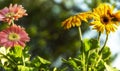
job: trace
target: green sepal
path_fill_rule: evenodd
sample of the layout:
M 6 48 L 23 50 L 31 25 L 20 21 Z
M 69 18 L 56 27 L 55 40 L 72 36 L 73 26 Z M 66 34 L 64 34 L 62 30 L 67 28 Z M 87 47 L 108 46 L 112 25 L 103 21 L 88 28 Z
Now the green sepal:
M 22 48 L 24 48 L 20 46 L 16 46 L 11 50 L 11 54 L 16 57 L 22 57 Z

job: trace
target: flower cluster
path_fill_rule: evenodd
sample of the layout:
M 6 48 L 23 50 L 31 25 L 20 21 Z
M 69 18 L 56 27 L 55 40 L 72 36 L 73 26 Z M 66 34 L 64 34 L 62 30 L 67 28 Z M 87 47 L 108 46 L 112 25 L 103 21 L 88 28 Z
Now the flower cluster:
M 77 27 L 79 31 L 80 43 L 80 54 L 76 57 L 75 58 L 71 57 L 70 58 L 66 60 L 65 58 L 64 63 L 68 64 L 74 71 L 105 71 L 103 70 L 112 71 L 120 71 L 115 68 L 114 68 L 109 65 L 109 61 L 111 60 L 111 52 L 109 47 L 107 45 L 106 47 L 107 40 L 108 42 L 108 37 L 111 32 L 115 32 L 117 29 L 119 25 L 120 19 L 120 12 L 119 10 L 115 12 L 113 7 L 110 5 L 106 3 L 102 3 L 104 4 L 99 4 L 98 7 L 95 8 L 91 11 L 79 13 L 79 14 L 72 16 L 64 21 L 63 20 L 62 25 L 65 29 L 69 29 L 73 27 Z M 84 21 L 88 23 L 88 25 L 92 26 L 92 29 L 97 30 L 98 34 L 99 33 L 98 37 L 94 39 L 95 38 L 90 39 L 86 39 L 86 37 L 83 41 L 82 36 L 81 27 L 80 27 L 82 23 L 82 21 Z M 104 43 L 102 47 L 101 47 L 100 43 L 100 39 L 101 33 L 105 33 L 104 32 L 106 33 L 106 38 Z
M 18 45 L 24 47 L 25 47 L 25 43 L 29 41 L 30 39 L 27 33 L 26 33 L 24 28 L 20 26 L 15 24 L 14 21 L 17 20 L 22 17 L 27 15 L 26 10 L 21 6 L 23 5 L 16 5 L 18 4 L 13 5 L 11 3 L 9 7 L 2 8 L 4 9 L 0 10 L 0 21 L 7 22 L 9 26 L 10 27 L 6 27 L 8 28 L 2 30 L 0 33 L 0 46 L 3 46 L 7 48 L 9 47 L 13 47 Z
M 23 5 L 19 5 L 15 4 L 13 6 L 11 3 L 9 7 L 6 7 L 0 10 L 0 21 L 4 22 L 6 22 L 1 24 L 1 25 L 5 24 L 3 29 L 0 30 L 0 71 L 2 70 L 7 71 L 49 71 L 48 68 L 49 70 L 48 66 L 50 67 L 51 62 L 39 56 L 36 56 L 31 59 L 31 54 L 29 54 L 29 47 L 24 47 L 26 46 L 26 42 L 29 42 L 30 40 L 29 36 L 28 35 L 23 27 L 13 22 L 16 21 L 20 18 L 22 18 L 22 17 L 27 15 L 26 10 L 21 6 Z
M 120 22 L 120 11 L 118 11 L 114 13 L 113 11 L 113 7 L 108 4 L 104 3 L 102 4 L 101 4 L 96 8 L 92 10 L 94 11 L 90 12 L 84 12 L 71 17 L 62 22 L 62 26 L 63 26 L 68 29 L 72 27 L 76 27 L 74 26 L 80 27 L 81 25 L 82 20 L 87 21 L 90 19 L 92 19 L 91 23 L 90 21 L 90 26 L 93 26 L 93 29 L 97 30 L 98 32 L 103 33 L 105 30 L 106 34 L 109 34 L 111 32 L 115 32 L 115 29 L 116 31 L 118 24 L 119 26 L 118 22 Z

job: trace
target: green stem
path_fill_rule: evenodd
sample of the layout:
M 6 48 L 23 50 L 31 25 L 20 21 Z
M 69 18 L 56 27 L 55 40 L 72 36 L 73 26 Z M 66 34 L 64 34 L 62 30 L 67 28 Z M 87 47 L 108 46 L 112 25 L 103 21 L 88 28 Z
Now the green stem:
M 102 57 L 101 53 L 98 58 L 97 56 L 97 61 L 95 63 L 95 67 L 97 67 L 102 58 Z
M 25 60 L 23 54 L 22 56 L 23 66 L 25 66 Z
M 105 47 L 108 40 L 108 35 L 107 33 L 105 42 L 102 48 L 99 53 L 100 54 L 101 54 Z
M 87 54 L 86 61 L 86 70 L 88 71 L 89 69 L 89 62 L 90 54 L 90 50 Z
M 99 44 L 100 44 L 100 40 L 101 32 L 99 32 L 98 39 Z
M 87 70 L 86 67 L 87 69 L 86 64 L 86 60 L 84 51 L 82 52 L 82 56 L 83 68 L 82 66 L 83 71 L 86 71 Z M 79 35 L 81 45 L 82 43 L 82 34 L 81 29 L 82 28 L 78 27 Z
M 82 59 L 83 65 L 83 71 L 86 71 L 86 64 L 85 53 L 83 51 L 82 55 Z
M 82 41 L 82 34 L 81 29 L 82 28 L 78 27 L 79 33 L 80 41 Z
M 11 23 L 11 25 L 14 25 L 14 20 L 12 20 Z
M 105 42 L 103 46 L 99 52 L 99 54 L 98 52 L 99 56 L 95 65 L 97 68 L 98 63 L 101 61 L 102 57 L 102 52 L 104 49 L 108 40 L 108 35 L 107 33 Z

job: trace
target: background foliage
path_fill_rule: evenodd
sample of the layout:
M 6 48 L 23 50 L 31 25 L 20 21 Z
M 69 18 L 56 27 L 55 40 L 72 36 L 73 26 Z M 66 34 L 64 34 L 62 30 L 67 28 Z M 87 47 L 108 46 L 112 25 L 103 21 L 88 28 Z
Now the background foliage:
M 38 55 L 44 58 L 53 62 L 52 66 L 59 66 L 60 64 L 60 60 L 58 60 L 62 57 L 67 58 L 71 56 L 71 57 L 75 57 L 79 52 L 79 50 L 78 52 L 80 44 L 79 40 L 79 36 L 77 36 L 78 32 L 77 32 L 76 28 L 74 28 L 70 30 L 64 30 L 63 26 L 62 28 L 61 26 L 61 22 L 70 16 L 80 12 L 85 11 L 84 6 L 79 7 L 75 2 L 75 0 L 0 0 L 0 9 L 4 8 L 5 6 L 9 6 L 10 3 L 16 4 L 15 3 L 23 5 L 23 7 L 27 10 L 28 16 L 25 17 L 16 22 L 17 23 L 18 23 L 24 27 L 25 27 L 31 39 L 31 41 L 26 45 L 29 46 L 30 46 L 30 53 L 32 54 L 32 58 L 33 57 L 37 55 Z M 88 0 L 83 0 L 84 3 L 88 8 L 90 10 L 97 6 L 99 3 L 103 2 L 107 2 L 112 4 L 115 6 L 117 5 L 109 0 L 90 0 L 88 3 Z M 83 35 L 88 29 L 89 31 L 88 26 L 87 24 L 83 24 L 81 28 L 82 28 Z M 61 2 L 56 2 L 59 1 Z M 59 64 L 56 63 L 58 62 Z M 114 0 L 116 1 L 118 0 Z

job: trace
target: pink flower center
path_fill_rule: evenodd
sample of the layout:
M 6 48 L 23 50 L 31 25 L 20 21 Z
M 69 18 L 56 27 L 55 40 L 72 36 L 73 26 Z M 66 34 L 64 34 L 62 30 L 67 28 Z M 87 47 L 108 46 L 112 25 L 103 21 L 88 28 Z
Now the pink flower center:
M 9 33 L 8 38 L 10 41 L 17 41 L 21 38 L 20 37 L 18 34 L 14 33 Z

